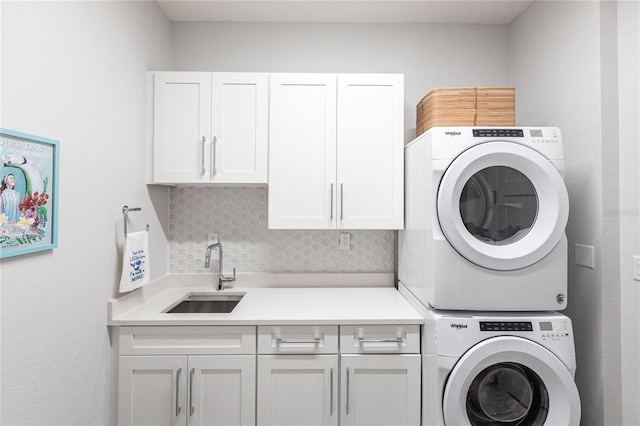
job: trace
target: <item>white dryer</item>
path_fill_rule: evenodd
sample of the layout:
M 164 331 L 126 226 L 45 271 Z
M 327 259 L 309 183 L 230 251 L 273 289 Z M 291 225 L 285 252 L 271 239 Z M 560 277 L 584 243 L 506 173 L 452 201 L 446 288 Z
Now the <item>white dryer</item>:
M 519 314 L 495 313 L 468 313 L 432 311 L 427 315 L 426 326 L 423 402 L 425 406 L 423 424 L 431 426 L 442 425 L 505 426 L 580 425 L 581 407 L 578 391 L 574 381 L 576 363 L 572 328 L 570 318 L 554 312 Z
M 399 233 L 399 280 L 423 303 L 436 309 L 506 311 L 563 310 L 567 303 L 567 243 L 565 232 L 569 209 L 568 194 L 563 180 L 564 162 L 561 134 L 558 128 L 540 127 L 484 128 L 472 127 L 434 127 L 405 146 L 405 229 Z

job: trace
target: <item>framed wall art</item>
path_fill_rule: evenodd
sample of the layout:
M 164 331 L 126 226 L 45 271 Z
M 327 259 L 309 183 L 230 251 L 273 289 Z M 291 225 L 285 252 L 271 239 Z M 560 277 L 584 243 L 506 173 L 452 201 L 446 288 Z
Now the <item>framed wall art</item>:
M 56 248 L 58 240 L 58 211 L 59 141 L 0 128 L 0 258 L 4 258 Z

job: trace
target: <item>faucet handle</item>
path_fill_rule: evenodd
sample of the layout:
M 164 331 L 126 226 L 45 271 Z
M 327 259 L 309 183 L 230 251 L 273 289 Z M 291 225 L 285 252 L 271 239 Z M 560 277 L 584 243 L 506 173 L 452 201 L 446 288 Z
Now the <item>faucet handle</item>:
M 236 277 L 236 269 L 234 266 L 233 271 L 233 276 L 231 277 L 225 276 L 222 272 L 220 275 L 220 279 L 223 281 L 235 281 Z

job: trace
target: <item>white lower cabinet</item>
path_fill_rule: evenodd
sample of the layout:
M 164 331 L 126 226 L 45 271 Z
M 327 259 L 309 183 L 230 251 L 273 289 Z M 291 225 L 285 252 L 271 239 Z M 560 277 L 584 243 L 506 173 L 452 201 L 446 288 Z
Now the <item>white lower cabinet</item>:
M 420 425 L 421 365 L 419 338 L 419 326 L 351 326 L 339 327 L 340 348 L 334 338 L 338 333 L 338 327 L 288 326 L 284 327 L 258 327 L 258 365 L 257 426 L 349 425 L 370 426 L 416 426 Z
M 198 425 L 243 426 L 255 425 L 255 380 L 256 374 L 255 327 L 122 327 L 120 334 L 119 379 L 118 386 L 118 425 L 123 426 L 135 425 L 172 426 Z
M 119 385 L 119 425 L 173 425 L 253 425 L 255 420 L 254 398 L 255 394 L 255 355 L 225 355 L 223 356 L 124 356 L 120 358 Z
M 341 398 L 340 421 L 341 425 L 393 426 L 420 425 L 420 416 L 421 360 L 419 354 L 403 355 L 360 355 L 350 354 L 340 356 Z
M 250 426 L 339 426 L 418 426 L 420 422 L 421 369 L 419 325 L 364 325 L 341 326 L 285 325 L 252 327 L 248 326 L 191 326 L 119 327 L 118 425 L 186 426 L 199 425 Z
M 338 425 L 337 397 L 338 363 L 338 326 L 258 326 L 258 337 L 257 424 L 261 426 L 289 426 Z
M 338 355 L 260 355 L 258 361 L 258 426 L 283 426 L 338 425 L 338 415 L 336 403 L 337 391 Z

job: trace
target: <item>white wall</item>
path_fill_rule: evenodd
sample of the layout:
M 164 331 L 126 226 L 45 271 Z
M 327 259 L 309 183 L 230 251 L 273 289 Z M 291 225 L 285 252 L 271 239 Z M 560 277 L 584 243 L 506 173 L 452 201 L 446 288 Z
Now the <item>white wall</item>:
M 636 425 L 638 420 L 638 307 L 640 303 L 637 287 L 631 279 L 630 254 L 638 252 L 638 128 L 638 27 L 637 2 L 618 2 L 573 1 L 569 2 L 535 2 L 510 27 L 513 81 L 518 95 L 517 122 L 560 126 L 565 143 L 566 177 L 571 206 L 567 233 L 569 241 L 569 308 L 564 312 L 572 318 L 574 326 L 578 368 L 576 380 L 582 398 L 582 425 Z M 575 242 L 595 246 L 596 260 L 595 270 L 575 265 L 573 261 Z
M 619 113 L 620 144 L 619 148 L 620 178 L 620 226 L 621 306 L 621 328 L 622 402 L 624 425 L 635 425 L 640 417 L 640 340 L 640 282 L 632 280 L 632 255 L 640 255 L 640 82 L 640 2 L 624 1 L 618 3 L 617 17 L 618 25 Z
M 405 141 L 415 138 L 416 117 L 415 108 L 420 99 L 432 88 L 455 86 L 503 86 L 509 84 L 507 25 L 457 25 L 337 24 L 173 23 L 174 66 L 176 70 L 209 71 L 327 72 L 405 73 Z
M 1 333 L 2 387 L 1 424 L 6 425 L 104 425 L 109 423 L 111 353 L 106 321 L 106 300 L 113 297 L 121 263 L 122 209 L 123 204 L 142 207 L 143 211 L 131 217 L 130 227 L 141 228 L 149 222 L 153 276 L 162 275 L 166 269 L 166 239 L 156 211 L 166 216 L 168 197 L 165 188 L 148 189 L 143 183 L 147 101 L 146 85 L 148 69 L 171 67 L 171 35 L 169 22 L 153 2 L 3 2 L 1 6 L 1 126 L 5 128 L 60 140 L 59 249 L 1 260 Z

